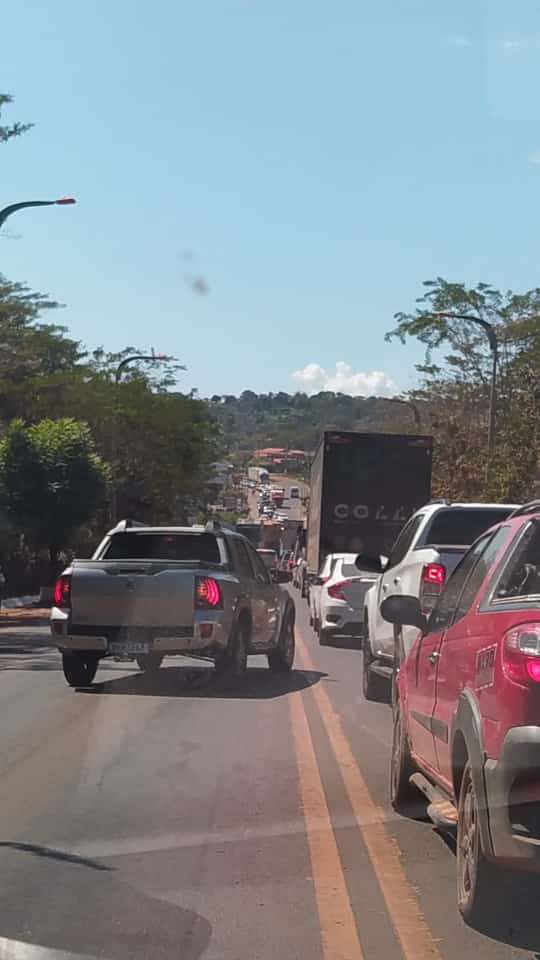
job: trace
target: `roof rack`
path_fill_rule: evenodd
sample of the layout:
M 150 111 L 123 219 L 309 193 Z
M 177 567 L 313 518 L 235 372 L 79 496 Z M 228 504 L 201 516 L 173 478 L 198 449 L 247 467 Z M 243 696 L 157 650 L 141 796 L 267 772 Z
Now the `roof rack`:
M 533 500 L 517 508 L 512 512 L 509 515 L 508 519 L 533 513 L 540 512 L 540 500 Z
M 451 505 L 452 501 L 446 498 L 441 498 L 439 499 L 433 499 L 429 501 L 426 505 L 434 505 L 436 504 Z

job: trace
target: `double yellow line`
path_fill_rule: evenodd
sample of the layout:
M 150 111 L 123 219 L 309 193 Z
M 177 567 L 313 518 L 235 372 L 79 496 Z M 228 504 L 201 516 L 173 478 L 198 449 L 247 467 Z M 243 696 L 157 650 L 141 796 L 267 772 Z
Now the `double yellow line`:
M 356 822 L 386 904 L 387 911 L 406 960 L 441 960 L 438 949 L 404 873 L 397 845 L 384 828 L 384 813 L 374 802 L 352 752 L 341 723 L 323 686 L 317 683 L 311 689 L 340 771 Z M 321 932 L 321 939 L 325 960 L 363 960 L 363 953 L 334 834 L 302 696 L 288 698 L 299 774 L 300 789 Z M 296 642 L 302 668 L 314 671 L 315 667 L 303 636 L 296 628 Z

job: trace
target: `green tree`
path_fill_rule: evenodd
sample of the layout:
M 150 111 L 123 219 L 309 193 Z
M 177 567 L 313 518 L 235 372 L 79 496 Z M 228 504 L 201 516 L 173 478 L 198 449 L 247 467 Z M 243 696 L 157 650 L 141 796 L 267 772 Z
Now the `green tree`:
M 0 142 L 6 142 L 10 139 L 21 135 L 29 130 L 34 124 L 23 124 L 16 122 L 10 126 L 0 124 Z M 0 94 L 0 115 L 4 106 L 12 102 L 13 98 L 7 94 Z
M 88 426 L 73 419 L 45 420 L 28 426 L 18 419 L 11 423 L 0 445 L 0 497 L 5 514 L 24 532 L 27 539 L 36 549 L 48 548 L 52 574 L 60 551 L 66 547 L 79 527 L 91 519 L 105 500 L 109 471 L 107 464 L 97 455 L 94 442 Z
M 540 393 L 540 287 L 518 295 L 512 291 L 500 292 L 484 282 L 473 288 L 439 278 L 424 283 L 424 291 L 413 312 L 396 314 L 397 326 L 386 335 L 386 339 L 398 338 L 403 343 L 412 336 L 425 345 L 425 359 L 417 368 L 421 378 L 420 386 L 409 395 L 429 410 L 435 442 L 434 471 L 434 494 L 453 498 L 521 501 L 537 492 L 540 443 L 538 424 Z M 439 316 L 440 312 L 470 314 L 486 320 L 494 327 L 500 345 L 498 377 L 497 423 L 494 450 L 490 461 L 489 482 L 485 482 L 487 428 L 491 359 L 488 340 L 481 328 L 470 322 Z

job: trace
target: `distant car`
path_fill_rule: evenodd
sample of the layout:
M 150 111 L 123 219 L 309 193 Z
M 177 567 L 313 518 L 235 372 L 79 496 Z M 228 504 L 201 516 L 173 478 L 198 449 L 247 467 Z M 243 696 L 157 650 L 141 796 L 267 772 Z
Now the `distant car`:
M 289 489 L 289 498 L 292 499 L 298 499 L 300 496 L 300 488 L 297 486 L 291 486 Z
M 258 548 L 257 551 L 266 567 L 270 570 L 277 570 L 279 567 L 278 555 L 276 550 L 263 548 Z
M 339 558 L 345 555 L 336 553 L 327 555 L 324 561 L 318 576 L 310 576 L 308 601 L 310 609 L 310 623 L 314 628 L 315 631 L 318 635 L 320 628 L 320 598 L 322 586 L 331 578 L 335 566 Z
M 340 556 L 333 566 L 330 577 L 320 588 L 318 599 L 318 635 L 320 645 L 325 645 L 335 636 L 345 636 L 356 637 L 360 641 L 363 635 L 363 612 L 365 596 L 376 580 L 376 575 L 363 573 L 356 565 L 357 553 Z

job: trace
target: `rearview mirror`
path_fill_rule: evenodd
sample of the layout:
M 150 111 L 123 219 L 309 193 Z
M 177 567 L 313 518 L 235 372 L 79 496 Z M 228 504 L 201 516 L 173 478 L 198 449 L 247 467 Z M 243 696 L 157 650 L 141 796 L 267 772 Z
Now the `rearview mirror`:
M 272 580 L 276 583 L 286 583 L 291 581 L 291 574 L 289 571 L 280 569 L 271 569 L 271 576 Z
M 388 558 L 384 556 L 378 556 L 378 557 L 365 554 L 358 554 L 355 561 L 355 564 L 358 569 L 364 572 L 378 574 L 382 574 L 388 563 Z
M 400 626 L 414 626 L 425 632 L 427 624 L 427 618 L 422 612 L 418 598 L 414 596 L 404 595 L 393 595 L 384 599 L 380 607 L 380 612 L 383 619 L 390 623 Z

